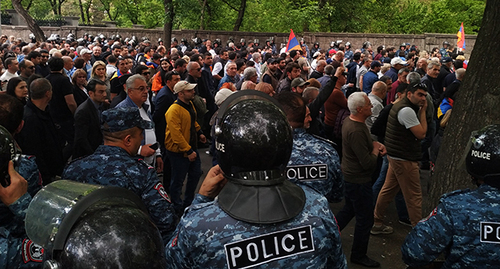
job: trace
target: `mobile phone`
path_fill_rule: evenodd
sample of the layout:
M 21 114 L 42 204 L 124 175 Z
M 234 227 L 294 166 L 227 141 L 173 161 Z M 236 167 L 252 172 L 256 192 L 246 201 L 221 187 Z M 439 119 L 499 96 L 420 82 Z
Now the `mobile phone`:
M 159 146 L 159 144 L 160 143 L 156 142 L 148 147 L 152 148 L 150 149 L 157 150 Z

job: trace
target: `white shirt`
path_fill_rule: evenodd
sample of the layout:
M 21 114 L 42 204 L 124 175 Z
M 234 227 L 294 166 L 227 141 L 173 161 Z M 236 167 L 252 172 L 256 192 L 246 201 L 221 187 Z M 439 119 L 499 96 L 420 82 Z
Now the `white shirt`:
M 8 81 L 6 82 L 5 82 L 2 88 L 3 91 L 6 91 L 8 82 L 11 78 L 18 77 L 17 73 L 11 74 L 7 69 L 1 77 L 0 75 L 0 80 L 1 82 Z
M 145 129 L 144 132 L 144 136 L 145 144 L 153 144 L 157 142 L 155 132 L 153 128 L 149 129 Z M 152 155 L 148 157 L 144 157 L 144 161 L 154 167 L 157 155 L 161 155 L 159 147 L 158 148 L 155 154 Z M 142 118 L 147 121 L 151 121 L 147 113 L 142 106 L 139 110 Z M 142 147 L 138 149 L 140 153 L 140 151 Z

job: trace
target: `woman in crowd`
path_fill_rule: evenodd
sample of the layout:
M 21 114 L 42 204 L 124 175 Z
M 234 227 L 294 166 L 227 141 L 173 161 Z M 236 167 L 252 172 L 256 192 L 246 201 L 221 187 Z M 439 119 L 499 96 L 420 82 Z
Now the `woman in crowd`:
M 169 59 L 165 57 L 165 58 L 160 59 L 160 62 L 159 71 L 154 75 L 151 89 L 154 93 L 158 93 L 158 92 L 161 88 L 165 86 L 165 82 L 164 80 L 165 74 L 171 70 L 172 69 L 172 65 L 170 63 Z
M 28 90 L 27 83 L 19 77 L 15 77 L 10 79 L 7 85 L 7 88 L 6 93 L 10 95 L 15 97 L 23 103 L 23 105 L 26 105 L 27 100 L 28 96 Z
M 78 106 L 82 103 L 88 98 L 88 94 L 86 89 L 85 87 L 87 84 L 87 76 L 86 72 L 82 69 L 77 69 L 74 73 L 72 79 L 73 85 L 73 92 L 74 98 Z

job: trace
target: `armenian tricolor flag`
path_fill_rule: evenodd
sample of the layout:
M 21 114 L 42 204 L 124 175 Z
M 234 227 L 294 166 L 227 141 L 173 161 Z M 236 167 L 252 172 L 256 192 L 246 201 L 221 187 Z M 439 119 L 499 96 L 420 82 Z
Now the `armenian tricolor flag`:
M 465 50 L 466 46 L 464 31 L 463 23 L 462 21 L 461 26 L 457 34 L 457 47 L 461 52 L 461 50 Z
M 301 48 L 298 41 L 295 36 L 293 31 L 291 28 L 291 32 L 289 36 L 289 40 L 286 47 L 286 52 L 294 50 L 301 50 Z

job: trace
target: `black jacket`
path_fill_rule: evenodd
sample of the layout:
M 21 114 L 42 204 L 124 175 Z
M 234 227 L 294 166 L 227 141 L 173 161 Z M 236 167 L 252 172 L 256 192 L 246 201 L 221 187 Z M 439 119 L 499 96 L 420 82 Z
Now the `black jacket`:
M 101 131 L 101 127 L 99 115 L 99 112 L 90 98 L 89 98 L 80 105 L 77 109 L 75 113 L 75 133 L 73 157 L 74 159 L 90 155 L 97 149 L 97 147 L 103 143 L 103 136 Z
M 24 154 L 36 156 L 36 162 L 42 177 L 44 185 L 52 182 L 54 177 L 61 174 L 65 164 L 64 162 L 62 150 L 63 146 L 61 136 L 57 131 L 50 115 L 50 110 L 49 106 L 45 111 L 41 110 L 32 103 L 29 99 L 24 110 L 24 126 L 20 133 L 15 137 Z

